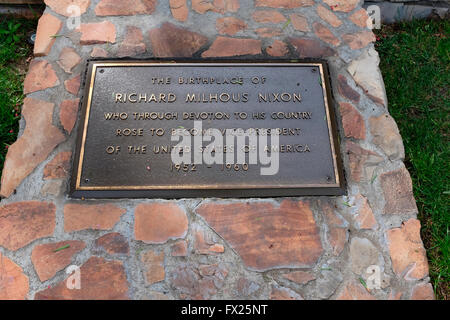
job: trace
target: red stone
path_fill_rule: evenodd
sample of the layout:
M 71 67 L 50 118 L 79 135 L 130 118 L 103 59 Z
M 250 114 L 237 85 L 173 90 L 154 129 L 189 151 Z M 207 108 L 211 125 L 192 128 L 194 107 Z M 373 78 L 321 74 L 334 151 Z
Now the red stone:
M 60 67 L 67 73 L 72 73 L 72 69 L 76 67 L 81 61 L 81 58 L 77 53 L 74 48 L 68 47 L 64 47 L 61 51 L 59 58 L 57 62 Z
M 25 131 L 14 144 L 9 147 L 2 175 L 0 194 L 5 197 L 9 197 L 20 184 L 24 178 L 28 176 L 41 162 L 45 160 L 55 147 L 65 139 L 64 135 L 52 124 L 54 104 L 31 98 L 25 98 L 22 113 L 26 122 Z
M 376 300 L 374 296 L 369 293 L 361 284 L 351 282 L 346 285 L 341 293 L 340 293 L 336 299 L 339 300 Z
M 308 203 L 284 200 L 280 205 L 276 206 L 270 202 L 245 202 L 225 204 L 210 203 L 202 205 L 196 210 L 218 234 L 231 245 L 234 250 L 240 255 L 247 267 L 254 270 L 263 271 L 275 268 L 282 268 L 309 267 L 314 265 L 322 253 L 322 248 L 318 229 Z
M 71 262 L 74 255 L 85 248 L 85 243 L 82 241 L 72 240 L 74 241 L 66 241 L 36 245 L 33 249 L 31 256 L 31 260 L 38 275 L 41 283 L 54 277 L 57 272 L 68 266 Z
M 70 170 L 71 162 L 70 163 L 72 153 L 69 151 L 65 152 L 61 152 L 56 155 L 45 167 L 43 176 L 44 180 L 53 179 L 66 178 Z
M 171 246 L 171 255 L 174 256 L 179 257 L 183 257 L 188 255 L 188 246 L 186 241 L 185 240 L 181 240 L 179 241 L 178 241 Z
M 302 285 L 307 283 L 311 281 L 316 279 L 316 277 L 311 273 L 303 271 L 295 271 L 287 274 L 283 274 L 283 277 L 289 280 Z
M 128 26 L 124 40 L 120 46 L 118 53 L 118 57 L 135 56 L 146 52 L 146 46 L 144 42 L 144 38 L 141 29 L 133 26 Z
M 175 19 L 179 21 L 184 22 L 188 19 L 189 11 L 186 0 L 169 0 L 169 4 L 172 14 Z
M 62 27 L 62 23 L 59 19 L 54 16 L 50 14 L 43 14 L 39 20 L 36 33 L 36 37 L 34 47 L 34 54 L 36 57 L 48 55 L 53 45 L 56 40 L 55 35 L 58 34 Z
M 328 228 L 327 233 L 327 239 L 333 251 L 332 250 L 333 255 L 338 256 L 341 254 L 348 240 L 347 228 L 345 228 L 345 222 L 336 214 L 331 205 L 327 202 L 321 203 L 321 208 L 324 214 L 327 224 Z
M 184 238 L 187 232 L 188 226 L 188 220 L 185 212 L 177 205 L 173 203 L 153 203 L 149 204 L 141 204 L 136 207 L 135 212 L 135 225 L 134 229 L 135 233 L 135 239 L 148 243 L 164 243 L 170 239 Z
M 119 233 L 115 232 L 113 233 L 109 233 L 95 240 L 95 247 L 101 248 L 111 255 L 120 254 L 129 255 L 129 247 L 127 239 Z
M 252 16 L 254 21 L 260 23 L 272 23 L 276 24 L 278 23 L 285 22 L 286 18 L 279 12 L 275 10 L 258 10 L 254 12 Z
M 256 55 L 261 54 L 261 41 L 253 39 L 245 39 L 231 38 L 219 36 L 216 39 L 208 50 L 202 53 L 202 57 L 227 57 L 231 56 L 252 55 Z
M 64 206 L 64 228 L 65 232 L 71 232 L 88 229 L 101 230 L 109 230 L 113 228 L 115 224 L 119 221 L 121 216 L 127 211 L 112 204 L 106 204 L 90 205 L 69 203 Z
M 412 189 L 412 182 L 409 174 L 405 167 L 401 167 L 403 168 L 385 173 L 380 176 L 380 181 L 385 199 L 385 204 L 383 213 L 388 214 L 402 214 L 415 213 L 418 211 Z
M 338 26 L 342 25 L 342 21 L 332 12 L 321 5 L 319 5 L 316 10 L 317 10 L 317 12 L 320 17 L 321 18 L 335 28 L 340 27 Z
M 146 283 L 149 284 L 158 283 L 156 282 L 164 281 L 165 277 L 164 262 L 164 252 L 159 253 L 158 255 L 155 251 L 149 250 L 141 255 L 141 260 L 144 266 L 145 272 Z
M 355 221 L 359 229 L 374 229 L 377 225 L 377 223 L 372 210 L 366 198 L 360 194 L 358 194 L 355 198 L 355 205 L 357 209 Z
M 356 7 L 359 3 L 359 0 L 324 0 L 325 3 L 329 5 L 330 8 L 334 11 L 336 11 L 349 12 L 356 8 Z
M 61 15 L 68 17 L 74 17 L 84 14 L 87 10 L 90 4 L 90 0 L 44 0 L 45 4 L 51 8 L 52 10 Z M 77 15 L 78 11 L 71 10 L 70 6 L 76 6 L 79 10 L 79 15 Z
M 66 91 L 76 96 L 78 93 L 80 88 L 81 82 L 81 78 L 80 73 L 72 78 L 64 81 L 64 84 Z
M 314 5 L 314 0 L 255 0 L 255 7 L 263 7 L 280 8 L 291 9 L 299 7 L 305 7 Z
M 310 31 L 310 29 L 307 18 L 304 16 L 299 14 L 293 13 L 290 16 L 291 23 L 295 30 L 306 32 Z
M 411 300 L 435 300 L 433 288 L 431 284 L 429 283 L 425 283 L 427 284 L 420 284 L 414 287 L 411 298 Z
M 289 52 L 287 45 L 283 42 L 279 40 L 274 40 L 271 45 L 266 48 L 266 51 L 270 56 L 279 57 L 287 55 Z
M 126 274 L 122 262 L 116 260 L 108 261 L 103 258 L 93 256 L 81 266 L 80 271 L 81 283 L 81 289 L 67 289 L 66 279 L 55 286 L 36 293 L 35 300 L 124 300 L 129 299 L 128 294 L 128 284 Z
M 205 236 L 203 231 L 196 231 L 195 234 L 195 244 L 194 248 L 196 253 L 199 254 L 209 255 L 212 254 L 223 253 L 224 249 L 223 245 L 217 244 L 205 239 Z
M 366 28 L 368 27 L 368 23 L 369 17 L 366 10 L 362 8 L 361 9 L 352 14 L 349 18 L 350 22 L 351 21 L 358 26 L 362 28 Z
M 369 44 L 375 41 L 376 40 L 375 36 L 372 31 L 362 31 L 357 33 L 351 34 L 345 34 L 341 37 L 347 44 L 351 49 L 356 50 L 364 48 Z
M 113 23 L 109 21 L 104 21 L 97 23 L 89 23 L 83 24 L 76 30 L 82 33 L 80 40 L 80 45 L 87 45 L 107 43 L 116 43 L 116 29 Z
M 243 21 L 234 17 L 223 17 L 225 18 L 220 18 L 216 20 L 216 28 L 220 34 L 234 35 L 238 32 L 247 28 L 247 24 Z
M 80 99 L 76 99 L 72 100 L 65 100 L 61 103 L 60 108 L 60 121 L 65 131 L 70 135 L 71 132 L 76 122 L 78 115 L 79 103 Z
M 227 12 L 237 12 L 240 7 L 240 0 L 213 0 L 213 4 L 216 9 L 219 13 L 223 14 Z
M 24 202 L 18 202 L 5 205 L 0 208 L 0 245 L 9 250 L 17 250 L 40 238 L 52 236 L 55 228 L 55 215 L 56 209 L 53 203 L 34 201 L 28 201 Z
M 292 38 L 288 40 L 295 49 L 297 54 L 300 58 L 323 58 L 333 56 L 335 55 L 335 51 L 328 47 L 322 45 L 318 40 L 298 38 Z
M 99 4 L 95 7 L 95 14 L 98 16 L 128 16 L 144 14 L 150 15 L 156 10 L 157 0 L 101 0 Z
M 24 94 L 28 94 L 34 92 L 44 90 L 48 88 L 54 87 L 60 84 L 57 76 L 54 70 L 47 60 L 33 60 L 30 64 L 29 70 L 27 75 L 24 81 Z
M 317 22 L 313 24 L 313 29 L 317 37 L 318 37 L 323 41 L 328 43 L 334 46 L 338 46 L 340 44 L 340 40 L 326 27 L 322 24 Z
M 344 131 L 345 136 L 349 138 L 359 139 L 364 140 L 366 136 L 366 129 L 364 120 L 360 113 L 356 109 L 355 107 L 348 103 L 343 102 L 339 103 L 339 108 L 342 119 L 342 123 Z
M 400 228 L 391 229 L 387 231 L 387 237 L 392 264 L 393 269 L 396 274 L 405 278 L 418 280 L 428 276 L 428 263 L 425 250 L 420 237 L 420 222 L 416 219 L 409 219 L 408 221 L 404 222 Z
M 0 252 L 0 300 L 25 300 L 27 297 L 29 289 L 29 280 L 27 276 L 23 273 L 23 269 L 12 261 L 6 257 Z
M 270 28 L 264 27 L 266 28 L 257 28 L 255 31 L 260 37 L 265 38 L 271 38 L 276 37 L 281 35 L 282 33 L 281 29 L 277 28 Z
M 304 300 L 301 296 L 289 288 L 279 287 L 272 286 L 272 290 L 270 296 L 270 300 Z
M 383 161 L 383 158 L 378 154 L 369 150 L 364 149 L 357 144 L 351 141 L 347 141 L 346 146 L 346 152 L 348 155 L 349 160 L 350 176 L 351 180 L 355 182 L 359 182 L 363 181 L 367 182 L 372 180 L 373 176 L 373 172 L 369 175 L 370 171 L 369 168 L 374 168 L 378 164 Z
M 360 97 L 359 93 L 352 89 L 350 85 L 348 84 L 347 79 L 346 77 L 340 74 L 339 76 L 338 74 L 338 90 L 341 95 L 346 98 L 350 100 L 354 103 L 359 103 Z
M 178 27 L 170 23 L 166 22 L 159 28 L 150 30 L 149 35 L 152 47 L 153 55 L 157 57 L 190 57 L 204 46 L 209 41 L 206 37 L 197 33 L 189 31 L 183 28 Z
M 104 49 L 99 47 L 94 47 L 91 52 L 91 57 L 98 58 L 105 58 L 109 56 L 108 52 Z

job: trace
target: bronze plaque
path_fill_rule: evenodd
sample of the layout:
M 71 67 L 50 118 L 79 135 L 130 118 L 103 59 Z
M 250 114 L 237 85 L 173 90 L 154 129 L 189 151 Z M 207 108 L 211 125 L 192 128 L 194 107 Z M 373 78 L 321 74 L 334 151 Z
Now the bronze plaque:
M 345 191 L 326 64 L 322 62 L 263 62 L 247 63 L 226 62 L 112 61 L 90 61 L 88 68 L 77 145 L 73 168 L 70 195 L 77 198 L 135 198 L 156 197 L 171 198 L 194 197 L 263 197 L 321 195 L 342 195 Z

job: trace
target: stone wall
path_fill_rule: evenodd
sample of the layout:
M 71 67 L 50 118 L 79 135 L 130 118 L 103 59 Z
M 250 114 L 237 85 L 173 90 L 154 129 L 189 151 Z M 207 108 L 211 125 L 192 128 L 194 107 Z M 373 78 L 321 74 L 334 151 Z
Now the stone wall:
M 433 299 L 433 291 L 429 281 L 426 255 L 420 236 L 420 226 L 409 174 L 403 165 L 404 149 L 396 124 L 389 114 L 383 82 L 378 66 L 379 59 L 373 45 L 376 37 L 366 27 L 367 16 L 359 0 L 169 0 L 46 0 L 47 7 L 39 22 L 33 60 L 24 85 L 26 97 L 22 110 L 21 130 L 17 142 L 10 146 L 1 180 L 0 233 L 0 299 L 254 299 Z M 153 199 L 75 200 L 67 197 L 68 182 L 76 138 L 78 113 L 86 61 L 93 57 L 138 57 L 223 57 L 255 60 L 270 57 L 290 60 L 309 57 L 326 59 L 330 68 L 335 107 L 338 111 L 339 132 L 348 188 L 348 196 L 257 199 Z M 81 266 L 81 289 L 67 289 L 65 269 L 70 265 Z M 67 6 L 74 3 L 80 6 L 81 26 L 73 31 L 66 12 Z M 374 264 L 380 268 L 381 288 L 369 289 L 362 284 L 370 282 L 368 268 Z

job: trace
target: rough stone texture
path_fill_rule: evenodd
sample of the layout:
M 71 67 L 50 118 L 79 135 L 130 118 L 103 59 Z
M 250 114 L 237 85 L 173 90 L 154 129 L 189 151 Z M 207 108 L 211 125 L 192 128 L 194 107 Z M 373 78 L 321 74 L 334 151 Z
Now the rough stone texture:
M 154 29 L 149 32 L 150 39 L 154 56 L 159 57 L 190 57 L 207 43 L 207 38 L 197 33 L 186 30 L 187 29 L 180 28 L 170 23 L 164 23 L 160 28 Z
M 206 58 L 209 57 L 226 57 L 248 55 L 256 55 L 261 54 L 261 41 L 253 39 L 241 39 L 231 38 L 219 36 L 213 43 L 210 48 L 206 51 L 202 53 L 202 57 Z
M 57 62 L 60 67 L 67 73 L 71 74 L 72 73 L 72 69 L 76 66 L 81 62 L 81 58 L 77 53 L 74 48 L 68 47 L 64 47 L 61 51 L 59 58 Z
M 314 5 L 314 0 L 255 0 L 255 6 L 258 7 L 263 7 L 280 8 L 291 9 L 299 7 L 305 7 Z
M 320 41 L 312 39 L 292 38 L 289 41 L 296 51 L 299 58 L 308 58 L 306 57 L 315 58 L 323 58 L 333 56 L 335 55 L 335 51 L 328 47 L 321 44 Z
M 60 152 L 45 166 L 44 171 L 43 177 L 45 180 L 50 179 L 55 179 L 64 178 L 68 176 L 71 164 L 70 159 L 73 152 L 67 151 L 65 152 Z
M 346 152 L 348 156 L 349 160 L 350 177 L 352 181 L 359 182 L 369 182 L 375 177 L 375 169 L 377 165 L 383 161 L 382 157 L 376 153 L 369 150 L 364 149 L 357 144 L 351 141 L 347 141 L 346 146 Z
M 22 113 L 26 121 L 25 131 L 15 143 L 9 147 L 2 174 L 0 196 L 9 197 L 19 185 L 25 177 L 27 177 L 36 167 L 39 164 L 46 159 L 52 150 L 65 139 L 63 134 L 56 127 L 52 125 L 52 119 L 54 104 L 31 98 L 25 98 Z
M 91 57 L 96 58 L 106 58 L 110 55 L 109 54 L 105 49 L 97 47 L 94 47 L 91 53 Z
M 243 21 L 239 19 L 232 17 L 223 17 L 225 18 L 221 18 L 217 19 L 216 24 L 216 28 L 220 34 L 233 35 L 247 28 L 247 24 Z
M 368 97 L 381 106 L 387 106 L 387 98 L 381 73 L 378 67 L 379 63 L 379 57 L 377 52 L 372 47 L 370 49 L 364 52 L 359 58 L 352 61 L 347 69 L 354 79 L 357 84 L 364 90 Z
M 34 49 L 34 54 L 36 57 L 48 55 L 56 39 L 54 36 L 58 34 L 62 27 L 62 23 L 59 19 L 54 16 L 50 14 L 43 14 L 39 20 L 37 28 Z
M 344 220 L 340 218 L 332 207 L 329 203 L 322 203 L 321 208 L 325 216 L 326 221 L 328 226 L 327 239 L 333 251 L 332 250 L 333 255 L 338 256 L 341 254 L 347 242 L 348 238 L 348 233 L 345 224 Z
M 287 21 L 286 20 L 286 18 L 279 12 L 275 10 L 258 10 L 253 13 L 252 17 L 255 22 L 267 24 L 267 23 L 271 23 L 275 24 L 283 22 Z
M 65 100 L 61 103 L 60 108 L 60 121 L 65 131 L 70 135 L 78 117 L 78 112 L 80 99 L 76 99 L 72 100 Z
M 213 203 L 204 204 L 196 210 L 220 236 L 226 240 L 242 258 L 246 266 L 252 269 L 261 271 L 276 268 L 313 266 L 320 256 L 322 251 L 318 230 L 308 203 L 284 200 L 278 207 L 269 202 L 217 204 Z
M 297 14 L 294 13 L 289 16 L 293 27 L 294 27 L 294 29 L 299 31 L 306 32 L 310 31 L 310 29 L 307 18 L 305 16 L 298 14 Z
M 223 285 L 224 282 L 228 274 L 228 270 L 216 264 L 210 265 L 200 265 L 198 268 L 190 264 L 181 264 L 169 274 L 171 286 L 179 292 L 180 299 L 189 299 L 198 300 L 211 299 Z
M 260 289 L 260 286 L 256 283 L 245 278 L 240 277 L 242 278 L 239 278 L 236 284 L 236 289 L 239 298 L 245 298 L 250 296 L 256 292 Z
M 127 16 L 145 14 L 149 15 L 153 13 L 156 7 L 157 0 L 119 0 L 121 1 L 113 0 L 101 0 L 99 4 L 95 7 L 95 14 L 98 16 Z
M 357 111 L 355 107 L 348 103 L 343 102 L 339 104 L 339 110 L 342 118 L 342 122 L 345 136 L 351 138 L 364 140 L 366 136 L 366 130 L 364 120 L 361 114 Z
M 421 279 L 428 275 L 428 263 L 425 250 L 420 237 L 420 222 L 416 219 L 408 219 L 401 227 L 392 229 L 387 231 L 387 238 L 389 246 L 389 250 L 392 262 L 394 272 L 398 275 L 407 279 Z
M 87 45 L 107 43 L 116 43 L 116 29 L 113 23 L 106 21 L 96 23 L 91 23 L 81 24 L 77 31 L 81 32 L 80 45 Z
M 70 203 L 64 206 L 64 228 L 65 232 L 71 232 L 88 229 L 101 230 L 108 230 L 112 229 L 126 211 L 123 209 L 111 204 L 104 204 L 90 205 Z
M 418 210 L 414 198 L 412 187 L 412 182 L 409 173 L 403 166 L 401 169 L 385 173 L 380 176 L 380 181 L 385 199 L 384 214 L 393 214 L 416 213 Z
M 117 54 L 119 58 L 120 57 L 125 57 L 129 56 L 130 57 L 138 55 L 144 53 L 146 50 L 146 46 L 144 42 L 144 38 L 141 29 L 133 26 L 128 26 L 127 29 L 124 41 L 122 43 Z
M 361 49 L 367 46 L 372 42 L 376 40 L 375 36 L 372 31 L 363 31 L 353 34 L 345 34 L 341 37 L 347 44 L 351 49 L 356 50 Z
M 164 252 L 157 254 L 154 250 L 149 250 L 141 255 L 141 261 L 144 266 L 145 272 L 146 283 L 150 285 L 151 284 L 165 280 L 164 259 Z
M 286 44 L 283 42 L 279 40 L 274 40 L 271 45 L 266 48 L 266 52 L 271 56 L 276 57 L 281 57 L 287 55 L 289 52 L 289 50 Z
M 385 115 L 377 117 L 372 117 L 369 119 L 370 131 L 373 137 L 372 140 L 373 143 L 381 148 L 386 153 L 390 160 L 404 159 L 404 148 L 400 134 L 397 126 L 394 120 L 391 116 Z
M 372 210 L 367 199 L 359 193 L 355 198 L 356 213 L 355 220 L 356 224 L 359 229 L 373 229 L 378 226 Z
M 0 252 L 0 300 L 25 300 L 27 297 L 29 289 L 29 280 L 27 276 L 23 273 L 23 269 L 12 261 L 6 257 Z
M 95 240 L 95 246 L 102 249 L 112 256 L 117 254 L 122 255 L 129 255 L 129 246 L 126 237 L 116 232 L 112 232 L 114 233 L 109 233 Z
M 316 279 L 316 277 L 311 273 L 303 271 L 296 271 L 285 274 L 284 273 L 283 277 L 298 284 L 307 284 L 307 283 Z
M 146 243 L 164 243 L 170 239 L 184 238 L 188 228 L 188 220 L 185 212 L 178 206 L 172 203 L 153 203 L 151 204 L 141 204 L 136 207 L 135 212 L 135 224 L 134 231 L 136 240 L 140 240 Z
M 349 85 L 346 77 L 340 74 L 337 78 L 338 82 L 338 90 L 340 94 L 340 95 L 356 104 L 360 102 L 360 97 L 359 93 L 352 89 L 353 88 Z
M 366 10 L 364 9 L 360 9 L 349 16 L 349 20 L 351 21 L 358 26 L 362 28 L 367 28 L 368 24 L 369 17 Z
M 171 246 L 171 255 L 177 257 L 183 257 L 188 255 L 188 245 L 186 241 L 185 240 L 182 240 L 178 241 Z
M 337 298 L 337 300 L 376 300 L 374 296 L 369 293 L 360 283 L 353 283 L 353 282 L 348 284 Z
M 362 275 L 370 265 L 378 265 L 379 253 L 375 246 L 368 239 L 355 237 L 352 240 L 350 244 L 350 257 L 351 269 L 354 273 L 358 275 Z
M 71 262 L 74 255 L 86 247 L 83 241 L 74 240 L 72 241 L 64 241 L 60 242 L 37 245 L 34 247 L 31 255 L 31 260 L 41 282 L 48 280 L 55 276 L 56 273 L 68 266 Z
M 411 298 L 411 300 L 434 300 L 434 293 L 432 285 L 429 283 L 425 283 L 423 284 L 417 285 L 413 290 Z
M 51 8 L 52 10 L 61 15 L 68 17 L 73 17 L 81 15 L 85 13 L 90 4 L 91 0 L 44 0 L 45 4 Z M 73 10 L 70 6 L 74 6 L 78 7 L 79 11 Z
M 281 29 L 275 28 L 259 28 L 254 31 L 261 37 L 264 38 L 271 38 L 276 37 L 281 35 L 282 33 Z
M 313 29 L 317 37 L 321 39 L 323 41 L 334 46 L 338 46 L 340 44 L 340 40 L 326 27 L 322 24 L 318 22 L 317 22 L 313 24 Z
M 33 60 L 30 64 L 29 70 L 27 75 L 24 81 L 24 94 L 28 94 L 34 92 L 54 87 L 60 84 L 57 76 L 52 66 L 48 61 L 44 60 Z
M 81 85 L 81 75 L 79 74 L 72 78 L 64 81 L 64 85 L 66 90 L 73 95 L 78 95 L 79 90 Z
M 114 260 L 110 261 L 94 256 L 81 266 L 80 270 L 81 282 L 81 289 L 77 290 L 73 289 L 68 289 L 66 285 L 66 279 L 55 286 L 36 293 L 35 300 L 124 300 L 128 299 L 128 284 L 123 264 L 121 261 Z
M 189 13 L 189 9 L 187 5 L 187 0 L 170 0 L 169 3 L 171 12 L 174 18 L 179 21 L 183 22 L 187 20 L 188 18 Z
M 317 10 L 317 14 L 325 21 L 335 28 L 336 28 L 342 25 L 342 21 L 332 12 L 323 6 L 321 5 L 319 5 L 316 10 Z
M 288 288 L 280 287 L 273 286 L 270 295 L 270 300 L 304 300 L 301 296 L 292 290 Z
M 27 245 L 35 240 L 53 235 L 55 225 L 55 213 L 56 209 L 53 203 L 34 201 L 27 201 L 25 202 L 18 202 L 5 205 L 0 207 L 0 245 L 9 250 L 16 250 Z
M 195 234 L 195 244 L 194 248 L 196 253 L 198 254 L 202 254 L 206 255 L 222 253 L 224 252 L 224 248 L 223 245 L 217 244 L 205 239 L 205 234 L 201 231 L 196 231 Z
M 332 10 L 336 11 L 349 12 L 356 8 L 359 2 L 359 0 L 324 0 L 324 1 Z

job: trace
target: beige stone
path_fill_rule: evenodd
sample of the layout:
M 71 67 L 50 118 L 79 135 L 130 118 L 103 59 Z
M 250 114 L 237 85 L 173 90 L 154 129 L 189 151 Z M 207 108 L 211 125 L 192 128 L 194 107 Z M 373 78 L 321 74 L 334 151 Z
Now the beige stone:
M 342 25 L 342 21 L 332 12 L 321 5 L 319 5 L 316 9 L 319 16 L 321 18 L 332 26 L 336 28 Z
M 391 160 L 403 160 L 405 155 L 403 143 L 396 123 L 394 119 L 390 115 L 386 114 L 378 117 L 371 117 L 369 120 L 370 131 L 373 137 L 372 142 L 383 150 L 389 158 Z
M 76 67 L 81 61 L 81 58 L 77 53 L 74 48 L 68 47 L 64 47 L 61 51 L 59 58 L 57 62 L 60 67 L 67 73 L 71 74 L 72 73 L 72 69 Z

